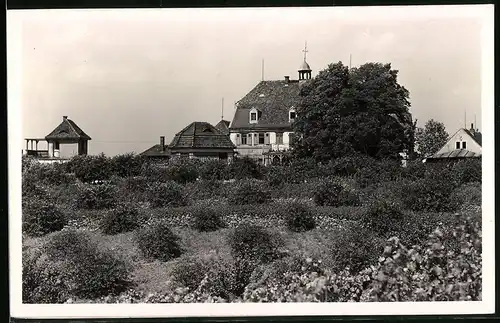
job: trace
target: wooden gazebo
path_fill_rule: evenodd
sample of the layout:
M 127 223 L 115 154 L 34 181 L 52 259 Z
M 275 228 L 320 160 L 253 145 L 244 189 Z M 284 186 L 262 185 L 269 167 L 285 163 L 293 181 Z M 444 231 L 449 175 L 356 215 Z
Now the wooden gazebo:
M 78 144 L 78 155 L 86 155 L 88 152 L 88 141 L 92 139 L 73 121 L 64 116 L 62 122 L 49 134 L 43 139 L 38 138 L 34 139 L 26 139 L 26 149 L 27 155 L 31 155 L 39 157 L 58 158 L 60 157 L 60 144 Z M 40 151 L 38 149 L 38 142 L 44 140 L 48 142 L 48 150 Z M 33 143 L 35 143 L 35 150 L 33 150 Z M 31 142 L 31 150 L 29 145 Z

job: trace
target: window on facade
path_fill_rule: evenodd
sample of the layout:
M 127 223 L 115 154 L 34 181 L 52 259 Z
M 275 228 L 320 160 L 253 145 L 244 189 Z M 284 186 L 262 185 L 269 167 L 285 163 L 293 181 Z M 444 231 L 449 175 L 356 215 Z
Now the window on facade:
M 241 145 L 241 136 L 240 134 L 236 134 L 236 145 Z
M 296 117 L 296 112 L 294 111 L 290 111 L 290 121 L 293 121 Z
M 242 135 L 241 138 L 241 145 L 247 145 L 247 135 L 245 134 L 246 135 Z
M 294 133 L 289 133 L 289 144 L 292 144 L 295 137 Z
M 467 145 L 466 147 L 466 142 L 464 142 L 466 141 L 462 142 L 462 149 L 466 149 Z
M 270 137 L 269 133 L 266 133 L 265 136 L 264 144 L 267 145 L 271 144 L 270 143 Z
M 259 145 L 263 145 L 265 142 L 265 134 L 263 133 L 259 133 L 258 136 L 258 141 Z
M 283 133 L 276 133 L 276 144 L 283 144 Z
M 252 145 L 257 145 L 258 143 L 258 135 L 259 134 L 255 133 L 253 135 L 253 140 Z
M 253 121 L 257 121 L 257 114 L 256 112 L 252 112 L 250 115 L 250 120 Z
M 460 149 L 460 142 L 457 141 L 456 144 L 456 149 Z

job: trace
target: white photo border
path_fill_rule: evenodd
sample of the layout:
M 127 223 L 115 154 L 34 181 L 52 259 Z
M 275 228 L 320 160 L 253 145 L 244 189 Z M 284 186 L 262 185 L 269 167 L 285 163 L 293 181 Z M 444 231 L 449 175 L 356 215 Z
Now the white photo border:
M 481 76 L 482 88 L 483 174 L 482 194 L 483 212 L 483 290 L 481 302 L 423 302 L 389 303 L 321 303 L 247 304 L 243 303 L 217 304 L 64 304 L 51 305 L 22 304 L 22 285 L 21 188 L 21 170 L 22 114 L 21 87 L 23 66 L 19 58 L 22 47 L 22 22 L 17 16 L 23 14 L 22 10 L 7 11 L 8 107 L 8 156 L 9 188 L 9 245 L 10 299 L 11 317 L 47 319 L 52 318 L 120 318 L 211 317 L 302 316 L 381 315 L 405 315 L 488 314 L 495 312 L 495 281 L 494 216 L 495 212 L 494 175 L 494 30 L 493 5 L 450 6 L 445 10 L 437 6 L 433 14 L 440 17 L 447 16 L 477 17 L 483 20 L 482 39 L 482 72 Z M 303 10 L 331 10 L 332 17 L 356 17 L 356 12 L 363 10 L 376 10 L 376 7 L 334 7 L 330 8 L 303 8 Z M 388 18 L 398 11 L 411 10 L 412 14 L 422 9 L 417 6 L 385 7 L 376 15 Z M 177 10 L 290 10 L 274 8 L 262 9 L 250 8 L 239 9 L 169 9 Z M 116 9 L 112 11 L 151 10 L 164 10 L 160 9 Z M 64 10 L 58 10 L 58 14 L 64 14 Z

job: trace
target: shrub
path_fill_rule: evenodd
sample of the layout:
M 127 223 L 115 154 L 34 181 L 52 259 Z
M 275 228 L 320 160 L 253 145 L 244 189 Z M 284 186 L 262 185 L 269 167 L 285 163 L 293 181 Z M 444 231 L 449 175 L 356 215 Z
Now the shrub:
M 219 256 L 211 256 L 206 263 L 206 274 L 200 283 L 196 293 L 204 295 L 209 295 L 213 297 L 221 298 L 227 302 L 231 302 L 241 295 L 250 281 L 251 274 L 256 266 L 249 261 L 241 258 L 239 258 L 232 260 L 226 259 Z
M 451 193 L 454 189 L 454 183 L 446 176 L 432 178 L 428 177 L 412 182 L 407 182 L 402 185 L 400 192 L 400 198 L 405 207 L 414 211 L 446 211 L 451 208 L 450 197 Z
M 481 184 L 476 182 L 477 183 L 471 182 L 473 183 L 468 183 L 464 184 L 456 189 L 452 192 L 450 197 L 451 203 L 451 208 L 458 211 L 461 207 L 466 206 L 472 205 L 481 206 L 482 200 L 482 191 Z
M 38 183 L 46 185 L 57 185 L 68 184 L 74 182 L 75 180 L 74 176 L 72 176 L 65 171 L 65 165 L 62 163 L 56 163 L 45 165 L 39 163 L 29 168 L 29 172 L 24 173 L 24 176 Z
M 310 208 L 303 204 L 295 202 L 287 207 L 286 222 L 288 228 L 293 231 L 298 232 L 308 231 L 309 230 L 314 229 L 315 225 L 315 221 L 314 217 Z
M 147 226 L 139 230 L 136 235 L 136 240 L 139 248 L 146 258 L 155 259 L 166 261 L 179 257 L 181 255 L 182 251 L 179 244 L 180 238 L 172 232 L 168 224 L 164 222 L 158 222 Z
M 129 204 L 121 204 L 116 208 L 107 212 L 102 219 L 100 224 L 100 228 L 104 234 L 112 235 L 124 232 L 134 231 L 139 225 L 139 214 L 138 209 L 133 206 Z
M 22 226 L 23 232 L 31 236 L 42 236 L 51 232 L 62 230 L 67 224 L 68 220 L 65 214 L 54 204 L 44 200 L 34 199 L 30 199 L 24 204 L 22 217 L 23 221 Z
M 229 179 L 229 166 L 227 161 L 219 160 L 210 160 L 202 162 L 199 168 L 199 174 L 201 179 L 211 181 L 218 181 L 222 180 Z
M 142 168 L 143 163 L 143 159 L 139 156 L 137 156 L 131 153 L 126 153 L 128 154 L 123 154 L 115 156 L 110 159 L 111 169 L 113 174 L 120 177 L 124 177 L 139 176 Z
M 358 226 L 345 228 L 332 234 L 331 243 L 331 251 L 330 255 L 334 263 L 334 269 L 338 270 L 342 270 L 348 267 L 352 272 L 356 272 L 371 264 L 376 263 L 377 256 L 380 254 L 383 248 L 383 239 L 378 238 L 373 232 L 365 228 Z
M 407 167 L 403 167 L 402 172 L 402 177 L 409 180 L 414 180 L 421 179 L 425 177 L 426 169 L 427 165 L 420 160 L 412 160 L 414 161 L 409 161 L 406 166 Z
M 190 288 L 190 290 L 195 290 L 199 286 L 206 274 L 207 268 L 206 264 L 197 257 L 181 258 L 174 266 L 171 273 L 174 281 L 186 287 Z
M 228 202 L 234 205 L 257 204 L 262 204 L 268 202 L 271 198 L 270 194 L 266 188 L 265 183 L 252 180 L 244 180 L 238 182 L 231 192 L 229 192 Z
M 348 205 L 355 206 L 359 204 L 359 198 L 355 192 L 351 189 L 348 189 L 337 180 L 326 178 L 328 179 L 321 179 L 318 183 L 314 190 L 313 195 L 313 199 L 316 204 L 322 206 L 335 206 Z
M 49 262 L 46 258 L 43 258 L 40 252 L 34 252 L 28 249 L 22 252 L 22 299 L 23 303 L 29 303 L 38 304 L 42 303 L 50 304 L 63 303 L 70 297 L 70 289 L 68 285 L 68 278 L 65 269 L 58 263 Z
M 351 155 L 338 158 L 334 159 L 327 164 L 328 165 L 323 166 L 324 171 L 326 170 L 327 173 L 322 175 L 331 176 L 349 176 L 354 175 L 361 171 L 363 168 L 367 168 L 376 163 L 376 160 L 368 156 L 364 155 Z
M 467 160 L 463 160 L 458 162 L 454 164 L 451 170 L 454 179 L 458 186 L 459 185 L 474 182 L 482 183 L 482 163 L 480 159 L 472 159 Z
M 117 201 L 117 191 L 115 186 L 108 184 L 83 184 L 79 186 L 79 191 L 78 195 L 76 199 L 76 204 L 77 208 L 86 209 L 105 209 L 112 208 L 116 205 Z
M 288 174 L 287 182 L 300 183 L 312 178 L 318 177 L 320 174 L 318 170 L 318 165 L 313 159 L 307 158 L 302 159 L 292 159 L 289 164 L 289 165 L 284 168 Z
M 271 166 L 267 169 L 266 176 L 266 180 L 271 187 L 281 187 L 283 184 L 288 182 L 292 177 L 287 170 L 288 170 L 288 168 L 284 166 Z
M 175 181 L 182 184 L 190 182 L 194 182 L 198 177 L 198 168 L 196 162 L 188 159 L 174 159 L 169 162 L 165 170 L 167 180 Z
M 72 259 L 77 260 L 79 256 L 89 253 L 92 249 L 93 245 L 89 236 L 84 232 L 71 229 L 59 232 L 50 237 L 43 247 L 44 252 L 45 252 L 50 260 L 54 261 L 67 259 L 72 260 Z
M 248 224 L 241 224 L 232 231 L 228 236 L 229 244 L 233 257 L 237 258 L 253 260 L 260 262 L 268 262 L 278 258 L 278 249 L 282 242 L 280 237 L 275 237 L 268 231 L 261 226 Z
M 399 179 L 403 176 L 403 168 L 400 160 L 392 159 L 385 159 L 383 160 L 379 160 L 373 161 L 368 165 L 358 170 L 355 176 L 359 185 L 362 187 L 366 187 L 372 185 L 382 182 L 395 181 Z
M 399 205 L 393 202 L 382 199 L 374 202 L 372 204 L 361 219 L 362 225 L 383 236 L 391 235 L 400 228 L 403 218 L 403 213 Z
M 75 174 L 75 176 L 83 182 L 92 182 L 98 180 L 106 180 L 110 179 L 113 174 L 113 167 L 110 159 L 103 154 L 95 156 L 87 155 L 83 156 L 79 155 L 72 158 L 67 162 L 67 166 L 69 170 Z
M 263 171 L 262 166 L 257 163 L 257 162 L 250 158 L 245 156 L 240 158 L 235 158 L 229 167 L 230 173 L 230 177 L 236 179 L 261 179 L 263 176 Z
M 85 232 L 77 231 L 59 232 L 50 239 L 45 247 L 47 253 L 52 260 L 61 262 L 64 268 L 66 275 L 68 285 L 70 288 L 69 293 L 79 298 L 94 299 L 103 296 L 112 295 L 116 295 L 126 290 L 131 284 L 130 273 L 131 269 L 128 264 L 109 250 L 99 248 L 89 237 Z
M 148 188 L 147 194 L 147 198 L 150 203 L 152 207 L 179 206 L 183 206 L 187 205 L 187 200 L 183 193 L 183 187 L 179 184 L 173 181 L 169 181 L 165 183 L 152 183 Z
M 440 227 L 430 234 L 427 243 L 424 247 L 407 248 L 395 237 L 388 240 L 378 264 L 373 270 L 368 270 L 371 277 L 371 283 L 368 290 L 371 301 L 480 301 L 482 297 L 482 274 L 481 241 L 482 237 L 479 219 L 467 217 L 454 227 Z
M 202 232 L 206 232 L 215 231 L 226 226 L 220 215 L 215 208 L 198 207 L 193 210 L 193 228 L 198 231 Z
M 120 190 L 120 196 L 129 200 L 131 199 L 135 201 L 139 201 L 142 202 L 146 200 L 146 195 L 150 182 L 147 177 L 140 176 L 136 176 L 132 177 L 126 177 L 122 186 L 123 190 Z

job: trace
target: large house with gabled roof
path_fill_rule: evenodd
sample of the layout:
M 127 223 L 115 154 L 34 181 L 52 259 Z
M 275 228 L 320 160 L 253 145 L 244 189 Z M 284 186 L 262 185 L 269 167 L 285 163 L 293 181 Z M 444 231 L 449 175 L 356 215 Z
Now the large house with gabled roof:
M 229 133 L 231 140 L 236 146 L 236 151 L 239 156 L 246 156 L 266 165 L 280 162 L 290 149 L 290 143 L 293 136 L 292 125 L 296 117 L 296 110 L 300 102 L 300 88 L 303 83 L 311 79 L 311 69 L 304 55 L 304 60 L 298 70 L 298 80 L 292 80 L 288 75 L 281 80 L 268 80 L 259 82 L 252 90 L 236 103 L 236 111 L 229 128 Z

